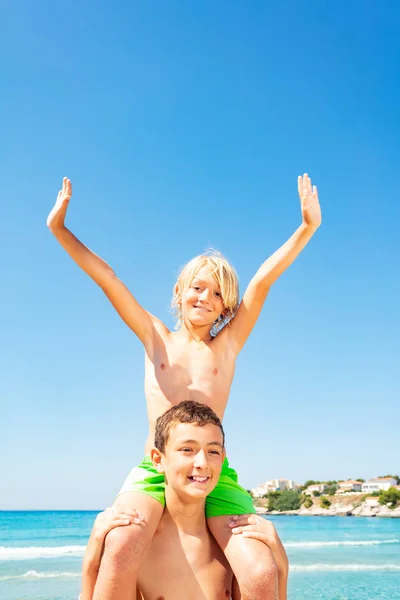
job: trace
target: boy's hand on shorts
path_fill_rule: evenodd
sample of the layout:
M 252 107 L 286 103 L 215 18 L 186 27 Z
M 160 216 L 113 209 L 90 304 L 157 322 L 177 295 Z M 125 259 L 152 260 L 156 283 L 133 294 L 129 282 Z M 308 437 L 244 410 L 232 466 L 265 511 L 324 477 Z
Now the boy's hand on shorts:
M 318 192 L 316 186 L 312 186 L 312 182 L 307 173 L 298 177 L 298 190 L 300 198 L 303 224 L 316 230 L 320 226 L 322 219 L 320 206 L 318 198 Z
M 64 177 L 63 182 L 62 189 L 59 191 L 56 202 L 54 206 L 47 219 L 47 225 L 50 230 L 63 227 L 64 225 L 65 217 L 69 202 L 72 195 L 72 186 L 71 182 L 68 178 Z
M 260 516 L 253 514 L 232 516 L 229 525 L 234 535 L 241 534 L 245 537 L 256 539 L 261 541 L 269 547 L 272 553 L 275 562 L 278 569 L 278 573 L 287 577 L 289 568 L 288 559 L 285 550 L 273 524 Z

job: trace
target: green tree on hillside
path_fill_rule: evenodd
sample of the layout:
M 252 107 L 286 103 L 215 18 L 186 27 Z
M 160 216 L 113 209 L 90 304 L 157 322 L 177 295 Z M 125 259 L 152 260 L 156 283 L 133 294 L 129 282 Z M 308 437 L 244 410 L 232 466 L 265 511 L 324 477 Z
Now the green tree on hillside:
M 313 485 L 321 483 L 320 481 L 308 480 L 307 480 L 300 489 L 303 490 L 307 489 L 310 485 Z
M 322 508 L 326 508 L 326 509 L 330 507 L 331 506 L 331 502 L 325 497 L 321 497 L 320 505 Z
M 268 500 L 268 510 L 278 510 L 276 509 L 275 508 L 275 503 L 277 499 L 278 499 L 282 492 L 270 492 L 265 496 Z
M 282 492 L 272 492 L 268 494 L 268 510 L 274 510 L 281 511 L 296 510 L 300 508 L 301 502 L 301 493 L 296 491 L 290 490 L 286 490 Z
M 284 490 L 280 495 L 274 502 L 275 510 L 283 511 L 294 510 L 298 510 L 301 505 L 301 493 L 293 490 Z
M 306 509 L 311 508 L 312 505 L 313 507 L 313 502 L 310 496 L 307 496 L 305 500 L 304 501 L 303 505 Z
M 395 508 L 397 504 L 400 500 L 400 491 L 393 487 L 392 487 L 385 491 L 381 491 L 379 495 L 379 504 L 384 505 L 391 503 L 390 509 L 391 508 Z

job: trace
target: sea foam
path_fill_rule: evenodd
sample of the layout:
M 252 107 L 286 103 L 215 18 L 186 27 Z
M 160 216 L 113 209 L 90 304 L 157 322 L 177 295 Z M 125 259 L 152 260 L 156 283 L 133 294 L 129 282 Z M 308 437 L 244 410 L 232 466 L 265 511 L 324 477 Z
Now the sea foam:
M 83 557 L 86 547 L 87 546 L 74 546 L 41 547 L 0 547 L 0 560 L 19 560 L 39 558 L 51 558 L 67 556 L 72 557 Z
M 389 544 L 396 544 L 400 543 L 400 539 L 389 539 L 387 540 L 364 540 L 360 541 L 354 540 L 330 541 L 321 542 L 319 541 L 297 542 L 289 541 L 284 543 L 285 548 L 320 548 L 325 547 L 348 546 L 371 546 Z
M 55 578 L 71 578 L 80 577 L 81 574 L 78 572 L 54 572 L 56 573 L 48 572 L 38 572 L 34 570 L 30 570 L 25 573 L 21 575 L 16 575 L 0 576 L 0 581 L 4 581 L 8 580 L 17 579 L 23 580 L 24 579 L 32 579 Z
M 290 572 L 295 571 L 338 571 L 342 572 L 347 571 L 400 571 L 400 564 L 341 564 L 317 563 L 319 564 L 302 565 L 290 564 Z

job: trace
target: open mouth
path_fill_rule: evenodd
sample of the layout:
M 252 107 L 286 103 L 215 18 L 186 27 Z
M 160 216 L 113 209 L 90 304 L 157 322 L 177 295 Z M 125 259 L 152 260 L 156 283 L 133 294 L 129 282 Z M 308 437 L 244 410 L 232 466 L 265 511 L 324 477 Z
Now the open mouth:
M 196 309 L 200 311 L 207 312 L 211 312 L 210 310 L 203 307 L 196 306 L 192 306 Z
M 198 483 L 201 484 L 205 484 L 209 481 L 210 477 L 196 476 L 188 476 L 188 479 L 192 482 Z

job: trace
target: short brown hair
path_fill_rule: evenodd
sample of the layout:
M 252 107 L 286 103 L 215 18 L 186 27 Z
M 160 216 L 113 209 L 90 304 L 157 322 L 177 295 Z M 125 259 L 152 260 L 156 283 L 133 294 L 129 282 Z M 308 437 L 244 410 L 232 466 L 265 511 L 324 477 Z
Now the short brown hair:
M 182 401 L 177 405 L 173 406 L 159 417 L 156 422 L 154 444 L 157 449 L 164 453 L 168 441 L 171 428 L 178 423 L 184 423 L 193 424 L 202 427 L 208 424 L 213 424 L 220 428 L 223 438 L 223 447 L 225 444 L 225 436 L 221 421 L 211 408 L 205 404 L 194 401 Z

